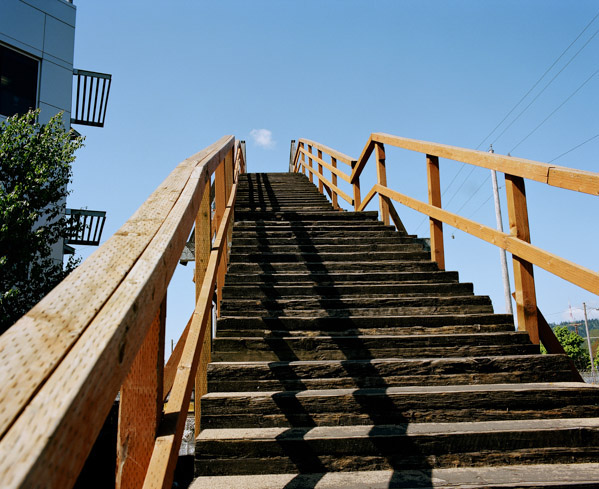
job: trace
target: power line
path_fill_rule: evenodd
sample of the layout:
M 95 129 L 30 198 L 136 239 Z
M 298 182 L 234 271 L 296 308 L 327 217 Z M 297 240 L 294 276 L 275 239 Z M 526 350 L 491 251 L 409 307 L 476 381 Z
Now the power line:
M 594 38 L 599 32 L 598 29 L 587 41 L 558 72 L 541 90 L 533 99 L 508 125 L 495 139 L 491 144 L 495 144 L 497 140 L 503 136 L 503 135 L 528 109 L 553 82 L 569 65 L 578 55 Z
M 542 75 L 516 104 L 512 108 L 487 136 L 479 143 L 475 149 L 478 150 L 483 143 L 496 131 L 522 102 L 530 94 L 561 59 L 566 53 L 580 38 L 599 16 L 599 11 L 587 24 L 583 29 L 576 37 L 545 71 Z M 506 128 L 502 132 L 493 142 L 494 144 L 538 98 L 578 55 L 590 42 L 599 32 L 598 29 L 549 82 Z M 445 205 L 446 209 L 463 187 L 470 176 L 477 167 L 473 167 L 459 186 Z M 442 197 L 446 194 L 466 166 L 462 165 L 442 192 Z M 487 180 L 488 180 L 488 176 L 470 198 L 460 207 L 460 211 L 476 194 Z M 426 215 L 413 232 L 417 232 L 426 221 Z M 489 197 L 475 212 L 475 213 L 490 199 Z
M 559 61 L 572 46 L 583 34 L 590 26 L 599 16 L 599 11 L 593 18 L 584 28 L 578 35 L 558 57 L 547 69 L 543 74 L 512 108 L 504 117 L 482 141 L 478 145 L 475 149 L 479 149 L 483 144 L 505 121 L 522 102 L 536 87 L 541 81 L 549 72 Z
M 483 202 L 479 206 L 468 218 L 471 218 L 475 216 L 478 212 L 486 203 L 490 201 L 493 196 L 493 194 L 492 194 Z
M 551 117 L 577 93 L 599 72 L 597 69 L 593 74 L 586 79 L 575 91 L 571 94 L 555 109 L 540 123 L 526 136 L 519 142 L 509 151 L 510 153 L 514 150 L 527 139 L 535 132 Z
M 473 165 L 469 172 L 466 176 L 459 187 L 458 188 L 453 194 L 448 202 L 447 201 L 446 207 L 450 206 L 449 205 L 458 194 L 459 192 L 463 187 L 472 173 L 479 167 Z
M 599 137 L 599 134 L 597 134 L 570 149 L 556 157 L 549 161 L 548 163 L 550 163 L 559 159 L 569 153 L 577 149 L 582 146 L 598 137 Z
M 508 125 L 495 139 L 492 144 L 494 144 L 530 107 L 539 97 L 553 82 L 594 38 L 599 32 L 599 28 L 572 57 L 568 61 L 546 85 L 541 90 L 533 99 Z M 595 20 L 599 17 L 599 12 L 594 17 L 574 40 L 570 44 L 543 75 L 533 86 L 527 93 L 514 107 L 510 112 L 511 113 L 545 76 L 563 56 L 568 50 L 581 36 Z M 448 205 L 462 188 L 474 170 L 474 167 L 462 182 L 459 188 L 455 191 L 447 204 Z M 545 121 L 543 121 L 533 132 L 537 130 Z M 478 149 L 484 141 L 484 140 L 475 148 Z M 502 121 L 497 127 L 503 123 L 503 119 Z M 496 130 L 494 129 L 490 134 L 491 134 Z M 581 86 L 578 90 L 583 87 Z M 549 117 L 554 114 L 552 113 Z M 485 140 L 489 137 L 487 136 Z M 448 186 L 446 190 L 450 187 Z
M 483 187 L 484 184 L 489 180 L 490 176 L 487 176 L 481 183 L 476 190 L 462 205 L 456 212 L 458 215 L 460 211 L 474 198 Z

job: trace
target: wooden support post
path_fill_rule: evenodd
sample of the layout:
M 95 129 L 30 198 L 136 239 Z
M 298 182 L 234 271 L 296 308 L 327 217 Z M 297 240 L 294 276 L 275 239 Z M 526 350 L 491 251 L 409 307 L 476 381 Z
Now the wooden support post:
M 246 143 L 243 139 L 240 143 L 241 151 L 242 151 L 243 159 L 242 173 L 246 173 L 247 171 L 247 166 L 246 147 Z
M 533 344 L 539 344 L 538 318 L 533 267 L 531 263 L 513 255 L 513 263 L 516 305 L 517 311 L 518 329 L 527 331 Z M 505 178 L 510 234 L 530 244 L 530 235 L 524 178 L 505 174 Z
M 332 191 L 332 202 L 333 206 L 335 209 L 339 209 L 337 193 L 333 190 Z M 333 185 L 337 186 L 338 181 L 337 178 L 338 178 L 336 174 L 332 172 L 331 177 Z M 335 157 L 331 156 L 331 165 L 335 168 L 337 168 L 337 160 Z
M 361 203 L 360 186 L 360 180 L 358 175 L 353 183 L 353 192 L 354 208 L 356 212 Z M 354 169 L 358 162 L 356 161 L 352 161 L 351 165 L 352 169 L 352 174 Z
M 312 159 L 309 155 L 308 157 L 308 165 L 311 169 L 313 166 Z M 313 173 L 311 172 L 309 172 L 309 179 L 312 184 L 313 182 Z M 309 154 L 312 154 L 312 146 L 310 145 L 307 146 Z
M 437 156 L 426 154 L 427 164 L 428 190 L 429 204 L 442 209 L 441 200 L 440 175 L 439 170 L 439 161 Z M 436 219 L 430 218 L 430 238 L 431 260 L 436 262 L 440 270 L 445 270 L 443 231 L 443 227 L 442 222 Z
M 164 348 L 166 309 L 166 297 L 165 297 L 149 329 L 142 345 L 121 388 L 119 410 L 117 445 L 116 489 L 135 489 L 142 486 L 155 443 L 158 425 L 161 419 L 163 402 L 162 389 L 163 385 Z
M 377 172 L 377 183 L 386 187 L 387 185 L 385 161 L 386 158 L 385 153 L 384 144 L 376 142 L 375 145 L 375 153 Z M 386 200 L 380 194 L 379 197 L 380 218 L 385 225 L 389 225 L 390 221 L 389 216 L 389 206 Z
M 212 234 L 211 225 L 210 192 L 210 182 L 208 182 L 204 191 L 195 224 L 195 297 L 197 303 L 202 286 L 211 251 L 211 238 Z M 194 404 L 195 424 L 195 436 L 197 437 L 200 431 L 201 407 L 200 397 L 207 392 L 207 366 L 211 359 L 211 345 L 212 335 L 211 318 L 212 314 L 210 314 L 200 356 L 199 365 L 196 375 L 195 382 L 195 400 Z
M 323 183 L 321 179 L 319 179 L 318 186 L 319 191 L 322 195 L 324 193 L 323 190 Z M 318 172 L 320 176 L 323 176 L 323 166 L 319 162 L 318 167 Z M 319 148 L 317 151 L 317 156 L 321 161 L 322 159 L 322 152 Z
M 295 140 L 291 140 L 290 152 L 289 167 L 289 172 L 294 172 L 294 160 L 296 149 L 295 144 Z
M 226 202 L 228 202 L 231 190 L 233 184 L 234 170 L 234 164 L 235 166 L 233 147 L 227 155 L 225 159 L 226 171 L 226 190 L 227 188 L 226 197 Z M 229 226 L 227 234 L 227 239 L 225 245 L 225 269 L 228 262 L 228 246 L 232 239 L 232 233 L 233 227 Z
M 303 164 L 304 162 L 305 164 L 305 155 L 302 151 L 301 156 L 301 160 Z M 305 175 L 306 175 L 306 170 L 302 163 L 302 165 L 301 166 L 302 173 Z M 300 141 L 299 145 L 302 150 L 304 147 L 304 143 Z
M 225 159 L 218 166 L 215 172 L 215 223 L 214 228 L 216 231 L 219 227 L 226 208 L 226 178 Z M 220 316 L 220 307 L 222 287 L 224 283 L 226 268 L 226 262 L 224 258 L 220 260 L 217 275 L 217 316 Z

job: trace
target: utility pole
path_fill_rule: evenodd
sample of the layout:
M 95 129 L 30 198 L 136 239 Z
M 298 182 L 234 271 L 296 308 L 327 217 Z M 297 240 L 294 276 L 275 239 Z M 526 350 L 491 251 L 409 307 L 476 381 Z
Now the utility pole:
M 506 251 L 503 248 L 499 248 L 504 290 L 506 309 L 506 313 L 513 315 L 511 292 L 507 263 Z M 491 169 L 492 182 L 497 229 L 503 233 L 503 227 L 501 211 L 499 197 L 496 171 Z M 495 153 L 491 144 L 489 148 L 489 153 Z
M 588 325 L 587 312 L 586 307 L 586 303 L 583 302 L 584 317 L 587 340 L 589 352 L 590 359 L 591 363 L 591 367 L 593 375 L 593 378 L 595 381 L 597 372 L 595 367 L 590 336 Z

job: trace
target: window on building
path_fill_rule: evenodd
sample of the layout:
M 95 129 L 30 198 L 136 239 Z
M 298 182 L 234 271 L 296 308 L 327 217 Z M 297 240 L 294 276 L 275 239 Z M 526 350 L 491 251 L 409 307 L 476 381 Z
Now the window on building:
M 38 77 L 38 70 L 39 64 L 37 60 L 4 46 L 0 45 L 0 114 L 6 116 L 11 116 L 18 113 L 24 113 L 31 109 L 36 108 Z

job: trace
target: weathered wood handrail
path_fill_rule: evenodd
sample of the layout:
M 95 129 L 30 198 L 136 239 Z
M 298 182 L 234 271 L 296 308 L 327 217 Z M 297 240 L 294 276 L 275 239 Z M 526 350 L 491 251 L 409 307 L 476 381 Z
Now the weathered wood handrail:
M 146 480 L 144 487 L 171 487 L 174 467 L 204 335 L 207 328 L 215 284 L 223 287 L 216 270 L 226 267 L 226 245 L 236 191 L 236 176 L 245 169 L 244 148 L 230 136 L 225 137 L 179 164 L 175 169 L 128 221 L 88 259 L 0 338 L 0 478 L 3 488 L 38 487 L 41 480 L 46 488 L 67 488 L 73 485 L 101 428 L 117 394 L 121 390 L 117 487 L 139 487 L 138 481 Z M 210 241 L 214 230 L 218 230 L 208 257 L 199 257 L 196 247 L 196 285 L 200 284 L 195 310 L 163 378 L 164 323 L 166 290 L 195 221 L 196 233 Z M 136 392 L 150 389 L 149 418 L 133 421 L 127 406 L 137 401 Z M 210 180 L 214 174 L 218 213 L 210 226 Z M 146 433 L 136 433 L 126 424 L 137 422 L 136 426 L 150 426 L 150 445 Z M 208 207 L 208 226 L 198 229 L 198 222 L 207 223 L 197 212 Z M 162 412 L 163 399 L 170 388 L 170 395 L 166 410 Z M 140 450 L 141 458 L 134 458 L 131 450 Z
M 599 294 L 599 273 L 574 263 L 531 244 L 524 181 L 529 179 L 556 187 L 599 196 L 599 173 L 577 170 L 524 159 L 400 137 L 382 133 L 372 133 L 357 160 L 344 155 L 344 159 L 353 168 L 348 179 L 354 190 L 353 207 L 361 212 L 378 193 L 381 219 L 388 225 L 390 215 L 399 231 L 405 231 L 390 201 L 395 201 L 429 216 L 431 231 L 431 259 L 444 269 L 443 222 L 456 228 L 511 252 L 513 256 L 515 295 L 519 328 L 527 331 L 533 343 L 539 344 L 539 322 L 542 327 L 543 342 L 550 352 L 562 353 L 550 330 L 544 327 L 544 320 L 537 308 L 534 278 L 532 265 L 536 265 L 558 276 L 595 294 Z M 442 209 L 439 173 L 439 158 L 445 158 L 505 173 L 510 233 L 504 233 Z M 387 186 L 385 144 L 422 153 L 426 156 L 429 203 L 423 202 L 393 190 Z M 360 176 L 374 152 L 377 170 L 377 182 L 362 201 L 360 194 Z M 339 153 L 319 143 L 301 138 L 296 153 L 294 171 L 306 168 L 304 161 L 299 161 L 299 155 L 306 155 L 301 146 L 302 141 L 330 153 Z M 321 171 L 312 171 L 320 181 L 327 182 Z M 339 172 L 331 172 L 337 177 Z

